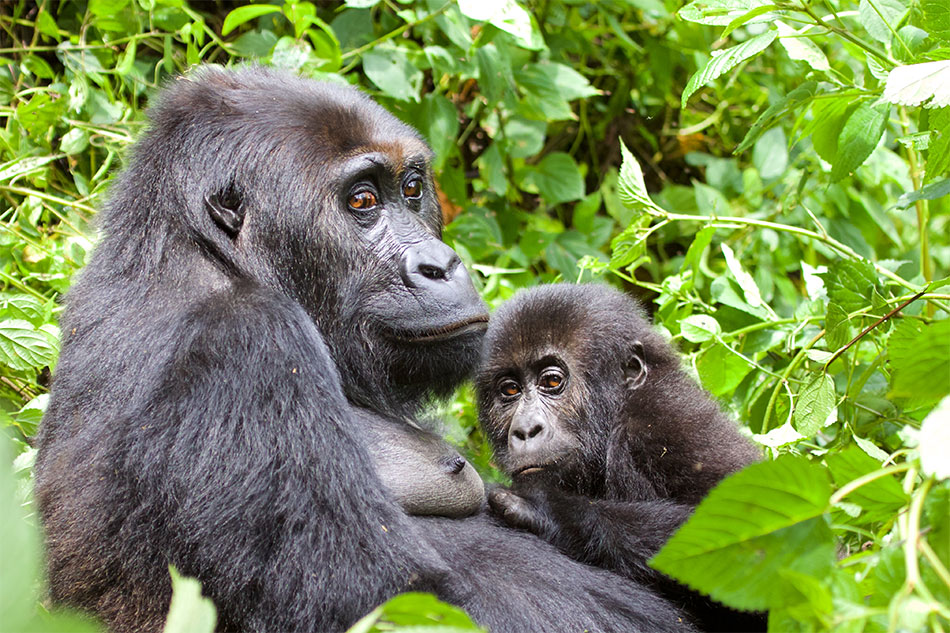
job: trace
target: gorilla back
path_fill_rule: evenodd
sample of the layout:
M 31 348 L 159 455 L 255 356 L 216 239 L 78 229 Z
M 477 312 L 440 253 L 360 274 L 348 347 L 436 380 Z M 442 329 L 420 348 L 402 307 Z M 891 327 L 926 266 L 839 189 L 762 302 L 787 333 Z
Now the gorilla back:
M 473 610 L 475 618 L 504 630 L 505 613 L 523 609 L 536 630 L 556 628 L 559 612 L 503 599 L 490 603 L 478 583 L 454 573 L 442 553 L 445 525 L 405 514 L 377 476 L 354 406 L 389 419 L 408 419 L 426 396 L 447 393 L 473 368 L 488 315 L 457 255 L 441 241 L 441 218 L 429 165 L 429 150 L 416 133 L 351 88 L 320 84 L 259 68 L 230 71 L 208 67 L 169 85 L 150 112 L 151 126 L 138 143 L 101 216 L 103 234 L 96 253 L 68 296 L 61 356 L 39 439 L 35 490 L 46 533 L 51 594 L 54 601 L 98 613 L 116 631 L 160 630 L 170 600 L 169 564 L 198 579 L 219 608 L 219 629 L 257 631 L 340 630 L 396 592 L 426 589 Z M 623 622 L 614 628 L 674 628 L 675 612 L 650 594 L 612 577 L 604 581 L 636 613 L 601 617 L 597 596 L 565 596 L 564 605 L 580 604 L 576 622 Z M 537 543 L 541 565 L 547 574 L 573 574 L 594 587 L 600 577 Z M 468 558 L 452 559 L 475 576 L 487 562 L 472 537 Z M 496 578 L 507 570 L 491 568 L 483 576 Z

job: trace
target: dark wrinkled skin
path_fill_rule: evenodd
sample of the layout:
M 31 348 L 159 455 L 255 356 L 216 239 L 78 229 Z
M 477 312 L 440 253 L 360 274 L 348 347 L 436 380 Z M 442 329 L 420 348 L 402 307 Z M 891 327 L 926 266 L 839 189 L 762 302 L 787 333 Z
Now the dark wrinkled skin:
M 606 286 L 555 285 L 520 292 L 493 314 L 476 380 L 480 421 L 493 445 L 497 464 L 513 478 L 512 489 L 492 488 L 487 499 L 493 513 L 509 525 L 538 535 L 578 560 L 610 570 L 653 587 L 688 610 L 702 630 L 764 630 L 766 620 L 759 615 L 735 612 L 692 592 L 649 567 L 647 562 L 690 515 L 694 507 L 723 477 L 760 458 L 759 453 L 711 399 L 683 372 L 675 352 L 649 325 L 635 301 Z
M 50 594 L 53 602 L 98 614 L 113 631 L 161 631 L 170 598 L 169 564 L 197 579 L 217 607 L 221 631 L 342 631 L 383 601 L 406 590 L 433 591 L 496 631 L 676 631 L 688 629 L 675 608 L 637 583 L 575 562 L 537 537 L 500 526 L 479 514 L 461 519 L 407 514 L 376 468 L 366 419 L 389 425 L 415 419 L 423 403 L 448 393 L 474 368 L 487 314 L 456 254 L 441 241 L 441 217 L 429 164 L 430 151 L 417 134 L 351 87 L 321 84 L 263 68 L 228 70 L 208 67 L 169 83 L 150 110 L 150 127 L 138 141 L 100 216 L 103 237 L 67 299 L 62 352 L 38 440 L 36 495 L 47 543 Z

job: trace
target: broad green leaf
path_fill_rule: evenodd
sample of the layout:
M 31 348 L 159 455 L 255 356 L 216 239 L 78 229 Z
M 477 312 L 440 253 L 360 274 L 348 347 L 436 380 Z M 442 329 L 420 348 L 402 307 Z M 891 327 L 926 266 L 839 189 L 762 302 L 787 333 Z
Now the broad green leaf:
M 538 164 L 525 171 L 524 176 L 520 184 L 525 190 L 540 194 L 548 204 L 553 205 L 582 198 L 584 194 L 584 180 L 577 165 L 571 156 L 563 152 L 555 152 L 546 156 Z
M 943 0 L 922 0 L 920 5 L 923 12 L 923 16 L 922 23 L 927 25 L 927 30 L 934 36 L 950 44 L 950 4 Z
M 422 104 L 423 120 L 426 126 L 423 130 L 434 153 L 433 167 L 436 171 L 440 171 L 446 159 L 451 155 L 458 132 L 458 113 L 454 105 L 445 97 L 435 93 L 429 93 L 423 99 Z
M 181 576 L 173 566 L 169 566 L 171 577 L 173 594 L 163 633 L 214 633 L 217 617 L 216 609 L 212 601 L 201 595 L 201 584 L 197 579 Z
M 721 343 L 717 342 L 703 353 L 697 360 L 697 368 L 703 387 L 716 397 L 732 392 L 752 369 L 752 366 Z
M 712 339 L 721 334 L 722 330 L 720 325 L 716 319 L 709 315 L 692 315 L 684 319 L 680 324 L 682 337 L 693 343 L 701 343 Z
M 495 27 L 512 35 L 520 47 L 530 50 L 541 50 L 545 48 L 544 40 L 541 36 L 534 17 L 514 0 L 458 0 L 458 7 L 462 14 L 474 20 L 487 22 Z
M 950 59 L 896 67 L 888 74 L 882 100 L 899 105 L 918 106 L 922 104 L 927 108 L 939 108 L 950 106 Z
M 825 338 L 828 350 L 835 351 L 847 344 L 853 336 L 848 313 L 836 303 L 829 302 L 827 308 L 825 320 Z
M 16 370 L 25 370 L 44 367 L 53 363 L 58 351 L 50 341 L 48 336 L 36 330 L 32 324 L 27 321 L 15 319 L 0 321 L 0 363 Z
M 783 98 L 768 107 L 755 121 L 740 144 L 735 150 L 735 154 L 745 151 L 755 143 L 765 130 L 781 120 L 787 114 L 816 95 L 818 91 L 818 83 L 813 81 L 807 81 L 786 94 Z
M 365 53 L 362 60 L 364 71 L 369 79 L 386 94 L 398 100 L 419 102 L 419 91 L 423 78 L 423 73 L 414 66 L 409 59 L 405 49 L 393 46 L 385 46 L 381 45 Z
M 859 521 L 863 524 L 876 521 L 885 521 L 908 502 L 908 496 L 903 492 L 899 480 L 892 474 L 866 484 L 845 497 L 844 502 L 856 504 L 863 510 Z M 849 446 L 845 450 L 827 455 L 825 461 L 829 468 L 836 486 L 840 488 L 863 476 L 876 471 L 882 467 L 879 461 L 867 455 L 865 451 L 857 446 Z
M 939 404 L 927 415 L 921 426 L 919 447 L 922 471 L 939 479 L 945 479 L 950 478 L 950 456 L 948 456 L 948 447 L 950 447 L 950 396 L 943 398 Z
M 23 175 L 40 168 L 60 157 L 55 155 L 46 156 L 24 157 L 15 159 L 0 165 L 0 182 L 14 179 L 19 176 Z
M 743 292 L 746 303 L 754 308 L 763 305 L 759 289 L 751 275 L 744 270 L 730 247 L 725 242 L 720 245 L 728 268 L 739 285 Z
M 788 165 L 788 159 L 787 140 L 784 132 L 779 126 L 765 132 L 755 144 L 753 152 L 753 163 L 761 178 L 765 180 L 771 180 L 782 177 L 786 172 Z
M 936 182 L 932 182 L 918 191 L 909 192 L 901 195 L 898 199 L 895 205 L 897 209 L 905 209 L 916 203 L 919 200 L 934 200 L 950 194 L 950 178 L 946 178 Z
M 784 455 L 775 460 L 754 464 L 723 480 L 699 505 L 693 515 L 673 536 L 650 563 L 654 568 L 734 608 L 752 610 L 762 610 L 786 605 L 792 587 L 782 577 L 782 571 L 791 571 L 820 578 L 829 572 L 834 559 L 834 540 L 823 515 L 827 509 L 831 490 L 825 469 L 803 457 Z
M 718 25 L 725 26 L 744 16 L 749 12 L 767 3 L 760 0 L 694 0 L 678 11 L 679 18 L 692 22 L 708 25 Z
M 818 431 L 829 423 L 829 417 L 835 413 L 837 399 L 833 378 L 827 374 L 823 372 L 813 376 L 799 392 L 795 403 L 793 417 L 793 424 L 797 431 L 808 438 L 815 435 Z
M 778 35 L 778 31 L 771 29 L 736 46 L 721 51 L 715 52 L 713 57 L 699 70 L 690 78 L 681 98 L 681 105 L 685 110 L 689 97 L 700 88 L 710 83 L 723 74 L 767 48 Z
M 681 268 L 681 272 L 692 269 L 695 273 L 698 269 L 700 261 L 707 247 L 709 246 L 716 231 L 716 227 L 705 227 L 696 234 L 684 258 L 683 264 Z
M 535 109 L 546 121 L 563 120 L 575 117 L 568 102 L 577 99 L 595 95 L 599 92 L 592 87 L 587 79 L 576 71 L 563 64 L 548 62 L 540 62 L 527 65 L 514 73 L 519 89 L 525 93 L 526 105 Z
M 775 24 L 779 34 L 779 42 L 791 59 L 805 62 L 814 70 L 829 71 L 830 66 L 826 56 L 818 46 L 802 32 L 797 31 L 780 20 L 775 20 Z
M 651 209 L 658 209 L 657 205 L 653 202 L 646 190 L 642 171 L 638 162 L 620 139 L 622 162 L 619 174 L 618 191 L 621 202 L 627 207 L 636 211 L 641 212 Z
M 892 38 L 908 11 L 908 7 L 900 0 L 861 0 L 859 7 L 859 20 L 871 36 L 880 42 L 886 44 L 890 44 Z
M 916 403 L 935 403 L 950 392 L 950 382 L 947 378 L 950 374 L 950 320 L 940 320 L 927 325 L 907 319 L 901 319 L 888 338 L 888 356 L 893 373 L 890 396 L 897 398 L 907 398 Z
M 239 7 L 233 10 L 226 16 L 222 26 L 222 35 L 226 35 L 242 24 L 267 14 L 274 13 L 279 13 L 281 10 L 279 6 L 264 4 L 255 4 Z
M 411 631 L 419 633 L 470 633 L 474 631 L 484 631 L 473 622 L 463 610 L 439 600 L 430 594 L 420 593 L 405 593 L 392 598 L 363 618 L 349 629 L 347 633 L 371 633 L 395 630 Z
M 837 151 L 832 166 L 831 179 L 837 181 L 853 173 L 871 155 L 884 133 L 886 126 L 889 107 L 885 106 L 872 107 L 865 103 L 861 103 L 850 115 L 839 136 L 837 146 Z
M 945 108 L 935 109 L 929 112 L 928 123 L 928 128 L 931 132 L 926 164 L 926 182 L 932 182 L 937 178 L 950 172 L 950 106 Z
M 829 299 L 840 306 L 847 313 L 854 312 L 871 304 L 871 294 L 877 283 L 877 277 L 873 266 L 865 260 L 854 261 L 846 260 L 839 260 L 831 264 L 828 271 L 819 275 L 824 279 Z

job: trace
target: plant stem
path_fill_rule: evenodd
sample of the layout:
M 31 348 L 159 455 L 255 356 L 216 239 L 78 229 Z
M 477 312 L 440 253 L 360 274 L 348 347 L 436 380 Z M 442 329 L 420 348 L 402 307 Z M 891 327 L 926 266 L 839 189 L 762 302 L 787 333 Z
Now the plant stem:
M 883 477 L 909 470 L 911 466 L 909 462 L 903 464 L 888 466 L 864 475 L 848 483 L 832 495 L 829 501 L 829 505 L 835 505 L 841 502 L 847 496 L 861 487 Z
M 920 242 L 920 271 L 926 282 L 933 281 L 933 271 L 929 253 L 929 238 L 928 234 L 929 214 L 929 208 L 926 200 L 920 199 L 915 204 Z M 910 175 L 914 191 L 921 191 L 921 175 L 917 158 L 917 152 L 911 146 L 905 146 L 904 150 L 910 167 Z M 905 136 L 909 133 L 910 123 L 906 108 L 899 105 L 898 110 L 901 122 L 902 131 Z
M 352 57 L 358 56 L 380 44 L 394 38 L 411 29 L 427 22 L 444 13 L 447 9 L 455 4 L 454 2 L 446 2 L 442 7 L 422 18 L 405 24 L 375 40 L 341 55 L 341 61 L 346 60 Z

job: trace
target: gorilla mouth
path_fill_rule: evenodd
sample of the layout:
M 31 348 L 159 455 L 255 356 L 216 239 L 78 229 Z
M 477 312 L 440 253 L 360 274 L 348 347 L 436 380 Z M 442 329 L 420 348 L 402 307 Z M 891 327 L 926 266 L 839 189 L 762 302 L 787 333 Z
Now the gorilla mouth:
M 541 472 L 545 469 L 545 465 L 534 465 L 532 464 L 519 468 L 513 473 L 512 477 L 517 477 Z
M 422 330 L 394 332 L 393 337 L 400 342 L 419 343 L 435 342 L 452 339 L 466 334 L 483 332 L 487 329 L 488 315 L 481 315 L 443 326 Z

